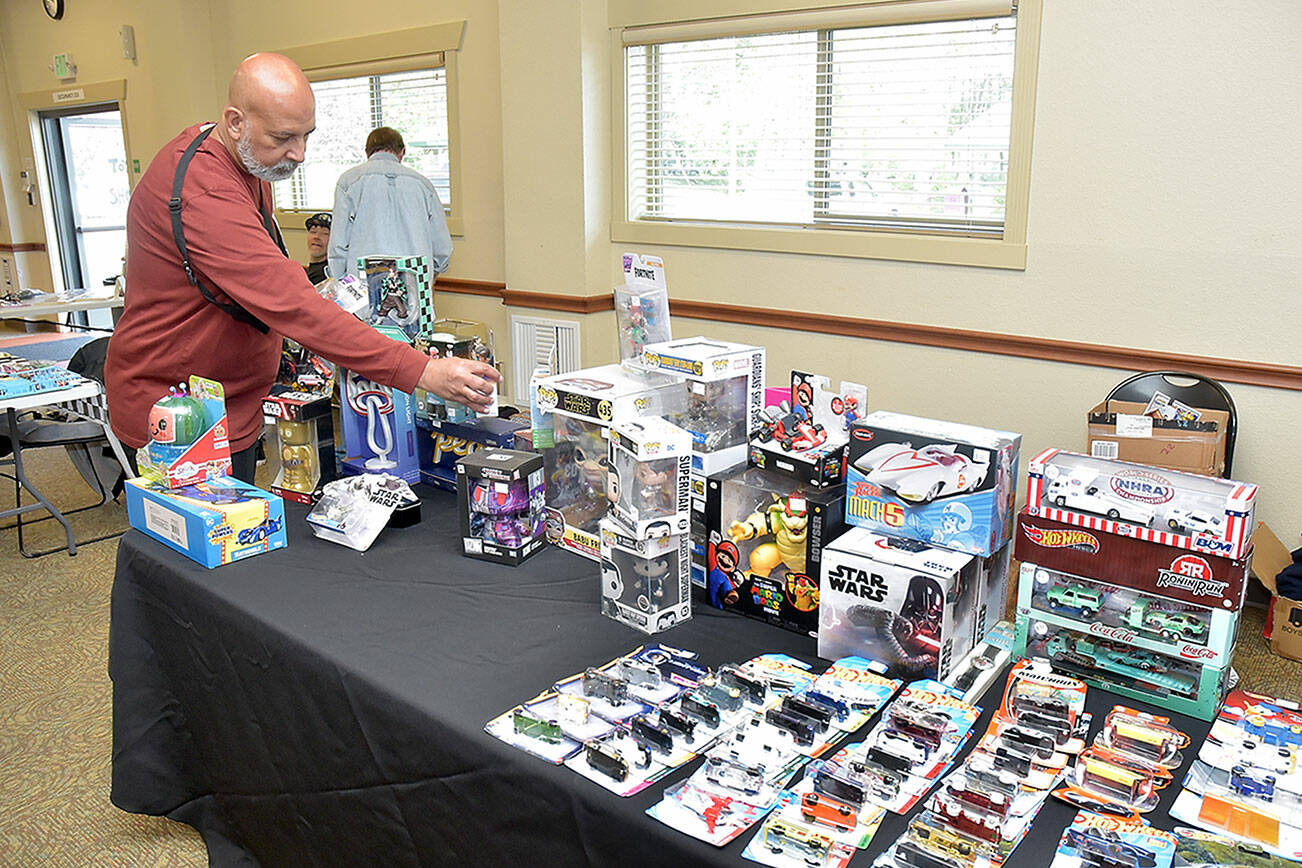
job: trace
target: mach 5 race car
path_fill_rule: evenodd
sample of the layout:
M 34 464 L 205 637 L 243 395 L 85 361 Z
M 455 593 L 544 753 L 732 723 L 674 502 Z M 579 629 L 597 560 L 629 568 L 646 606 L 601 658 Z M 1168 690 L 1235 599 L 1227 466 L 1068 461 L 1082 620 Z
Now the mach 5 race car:
M 986 453 L 978 450 L 974 459 L 957 452 L 953 444 L 930 444 L 916 450 L 906 443 L 881 445 L 862 455 L 854 462 L 854 466 L 864 474 L 867 481 L 893 491 L 902 499 L 919 503 L 931 502 L 938 497 L 970 491 L 976 488 L 984 481 L 989 469 L 988 457 L 983 463 L 979 458 Z

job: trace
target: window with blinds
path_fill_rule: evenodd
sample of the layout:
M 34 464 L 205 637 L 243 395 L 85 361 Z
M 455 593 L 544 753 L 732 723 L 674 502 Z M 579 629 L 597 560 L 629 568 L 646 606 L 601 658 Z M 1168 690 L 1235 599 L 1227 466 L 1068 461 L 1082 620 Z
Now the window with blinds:
M 437 189 L 445 209 L 451 207 L 450 160 L 448 125 L 447 77 L 444 68 L 437 68 L 316 81 L 311 84 L 316 98 L 317 128 L 310 138 L 304 165 L 288 179 L 274 184 L 275 205 L 282 210 L 330 211 L 333 207 L 335 185 L 341 173 L 366 159 L 364 144 L 369 133 L 378 126 L 389 126 L 401 132 L 406 145 L 404 164 L 427 176 Z
M 982 238 L 1002 238 L 1008 182 L 1016 16 L 801 29 L 625 45 L 627 218 L 636 221 L 687 221 L 883 230 Z

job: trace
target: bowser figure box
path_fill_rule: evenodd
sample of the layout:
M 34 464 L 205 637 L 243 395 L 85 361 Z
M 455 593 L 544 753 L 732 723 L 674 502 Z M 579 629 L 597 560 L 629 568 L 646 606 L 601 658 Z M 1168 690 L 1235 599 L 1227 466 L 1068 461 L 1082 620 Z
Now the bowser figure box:
M 856 655 L 878 660 L 887 666 L 889 676 L 909 679 L 946 677 L 955 663 L 963 658 L 976 639 L 977 601 L 983 578 L 981 560 L 969 554 L 936 548 L 911 539 L 879 535 L 861 528 L 852 528 L 831 543 L 823 553 L 819 590 L 818 656 L 830 659 Z
M 818 577 L 824 547 L 842 531 L 844 520 L 844 490 L 841 486 L 806 491 L 787 477 L 756 468 L 740 468 L 706 478 L 706 568 L 703 582 L 710 605 L 731 610 L 813 637 L 818 629 L 819 592 Z
M 206 567 L 212 568 L 283 547 L 287 544 L 282 498 L 230 477 L 217 477 L 186 486 L 170 489 L 166 483 L 139 478 L 128 480 L 125 488 L 129 521 L 132 526 Z
M 1011 539 L 1021 435 L 878 410 L 850 425 L 847 477 L 847 523 L 889 535 L 905 537 L 983 557 L 993 555 Z

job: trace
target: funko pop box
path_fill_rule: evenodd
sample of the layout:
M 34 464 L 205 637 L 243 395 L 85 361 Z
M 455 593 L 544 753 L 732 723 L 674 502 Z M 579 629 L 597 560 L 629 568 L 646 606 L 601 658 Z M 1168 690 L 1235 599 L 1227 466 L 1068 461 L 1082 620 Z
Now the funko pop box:
M 283 547 L 287 544 L 283 503 L 280 497 L 230 477 L 216 477 L 190 485 L 171 489 L 164 483 L 141 478 L 127 480 L 125 489 L 129 524 L 207 568 L 212 568 Z
M 817 634 L 819 602 L 818 576 L 824 548 L 844 527 L 844 487 L 805 490 L 788 477 L 756 468 L 740 468 L 707 477 L 705 498 L 706 568 L 693 578 L 712 606 L 734 611 L 811 637 Z
M 608 459 L 610 476 L 607 487 L 611 515 L 636 537 L 645 538 L 688 533 L 690 517 L 691 445 L 690 434 L 661 417 L 648 417 L 613 425 L 610 430 Z
M 661 632 L 692 617 L 689 544 L 686 533 L 651 539 L 632 537 L 622 524 L 609 517 L 600 519 L 602 586 L 601 611 L 608 617 L 649 634 Z
M 847 523 L 888 535 L 907 537 L 934 545 L 984 557 L 997 553 L 1011 539 L 1021 435 L 1014 433 L 878 410 L 850 425 L 847 477 Z
M 856 655 L 880 661 L 892 677 L 940 679 L 947 676 L 955 663 L 963 658 L 981 632 L 977 628 L 978 590 L 983 581 L 981 560 L 970 554 L 933 547 L 909 538 L 883 536 L 861 528 L 850 528 L 823 551 L 819 590 L 818 656 L 830 659 Z

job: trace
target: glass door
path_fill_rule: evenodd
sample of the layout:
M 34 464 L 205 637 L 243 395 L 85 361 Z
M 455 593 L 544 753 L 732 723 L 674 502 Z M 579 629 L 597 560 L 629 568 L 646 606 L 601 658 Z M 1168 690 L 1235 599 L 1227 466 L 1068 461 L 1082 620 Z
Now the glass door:
M 51 190 L 63 284 L 68 295 L 111 295 L 113 281 L 122 273 L 126 239 L 126 211 L 130 193 L 120 111 L 115 103 L 101 106 L 86 106 L 40 113 L 40 117 Z M 113 317 L 108 309 L 70 314 L 75 323 L 112 329 Z

